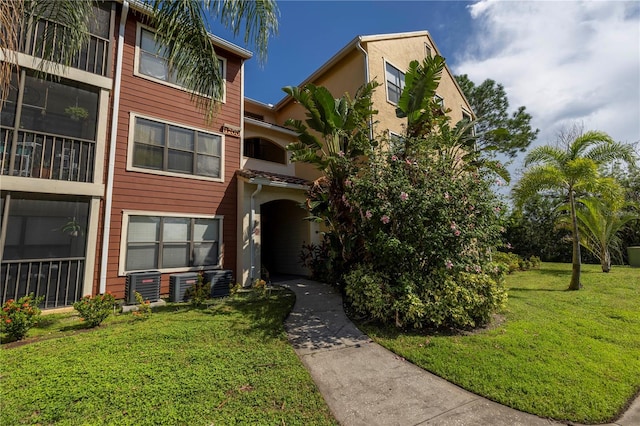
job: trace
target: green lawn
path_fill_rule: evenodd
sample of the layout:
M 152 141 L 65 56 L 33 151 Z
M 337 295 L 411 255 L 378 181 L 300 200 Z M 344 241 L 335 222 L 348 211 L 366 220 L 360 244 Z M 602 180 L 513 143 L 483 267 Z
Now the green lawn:
M 274 290 L 268 299 L 238 296 L 200 310 L 178 305 L 162 308 L 145 321 L 135 321 L 130 314 L 117 315 L 94 331 L 78 332 L 78 318 L 67 315 L 45 316 L 43 328 L 30 331 L 29 336 L 48 334 L 53 338 L 15 347 L 4 347 L 0 352 L 0 424 L 12 425 L 24 423 L 72 425 L 85 424 L 186 425 L 241 424 L 289 425 L 296 424 L 336 424 L 315 385 L 288 342 L 283 327 L 283 322 L 296 297 L 287 289 Z
M 509 299 L 502 323 L 484 331 L 462 335 L 447 335 L 404 333 L 362 324 L 363 329 L 376 341 L 414 363 L 473 392 L 512 407 L 544 417 L 587 423 L 599 423 L 613 420 L 623 411 L 630 400 L 640 389 L 640 269 L 615 266 L 609 274 L 601 273 L 599 265 L 584 265 L 582 280 L 584 288 L 573 292 L 565 291 L 569 284 L 571 264 L 542 264 L 541 269 L 515 273 L 508 277 Z

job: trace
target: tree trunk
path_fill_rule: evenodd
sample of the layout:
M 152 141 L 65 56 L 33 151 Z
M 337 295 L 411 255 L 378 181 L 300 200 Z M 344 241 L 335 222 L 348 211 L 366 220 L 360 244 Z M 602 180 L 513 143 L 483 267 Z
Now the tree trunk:
M 573 243 L 572 266 L 572 274 L 570 284 L 568 290 L 579 290 L 581 286 L 580 280 L 581 270 L 581 258 L 578 227 L 575 200 L 575 195 L 572 187 L 569 190 L 569 199 L 571 218 L 572 223 Z
M 611 257 L 608 248 L 607 248 L 602 249 L 602 250 L 600 258 L 601 258 L 601 263 L 602 271 L 606 273 L 610 272 L 611 266 Z

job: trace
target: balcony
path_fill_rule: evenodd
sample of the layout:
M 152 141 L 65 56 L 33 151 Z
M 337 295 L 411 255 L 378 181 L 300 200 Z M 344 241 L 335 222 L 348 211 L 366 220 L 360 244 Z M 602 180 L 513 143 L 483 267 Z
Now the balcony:
M 106 77 L 110 72 L 109 68 L 110 42 L 109 44 L 111 15 L 112 14 L 110 2 L 104 2 L 104 4 L 94 6 L 94 15 L 89 22 L 90 35 L 88 41 L 77 56 L 72 60 L 71 67 Z M 43 59 L 45 55 L 41 40 L 52 40 L 54 48 L 53 58 L 49 57 L 55 61 L 55 49 L 64 49 L 64 40 L 69 29 L 62 25 L 51 20 L 41 19 L 31 25 L 26 25 L 19 33 L 18 48 L 19 52 Z
M 82 297 L 84 265 L 84 258 L 76 257 L 77 258 L 38 259 L 3 261 L 0 266 L 0 301 L 3 305 L 8 299 L 17 299 L 33 292 L 37 296 L 46 296 L 40 307 L 46 309 L 70 306 Z
M 13 148 L 13 137 L 15 130 L 0 125 L 0 175 L 29 177 L 33 178 L 53 180 L 91 183 L 94 181 L 95 141 L 67 137 L 40 132 L 19 130 L 15 150 Z

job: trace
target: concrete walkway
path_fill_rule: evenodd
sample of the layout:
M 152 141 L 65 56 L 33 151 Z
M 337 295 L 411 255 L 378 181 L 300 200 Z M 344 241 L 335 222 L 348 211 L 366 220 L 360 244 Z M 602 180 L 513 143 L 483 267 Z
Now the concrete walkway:
M 274 283 L 292 289 L 296 295 L 296 303 L 285 324 L 289 339 L 298 355 L 309 371 L 335 418 L 344 426 L 359 425 L 490 425 L 494 426 L 537 425 L 557 425 L 562 424 L 512 409 L 469 392 L 421 369 L 375 343 L 356 328 L 343 311 L 341 296 L 328 285 L 304 279 L 287 279 Z M 640 398 L 616 424 L 623 426 L 640 425 Z

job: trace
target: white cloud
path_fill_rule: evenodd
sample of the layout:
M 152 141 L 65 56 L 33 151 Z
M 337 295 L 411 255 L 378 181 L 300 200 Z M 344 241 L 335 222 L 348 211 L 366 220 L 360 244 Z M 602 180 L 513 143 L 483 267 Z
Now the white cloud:
M 532 124 L 541 130 L 536 144 L 553 143 L 558 131 L 564 126 L 582 121 L 586 130 L 603 130 L 620 142 L 634 142 L 640 140 L 640 2 L 602 1 L 512 1 L 483 0 L 468 7 L 474 21 L 473 40 L 464 54 L 455 61 L 454 70 L 456 74 L 467 74 L 477 85 L 488 78 L 504 84 L 512 109 L 524 104 L 533 117 Z

